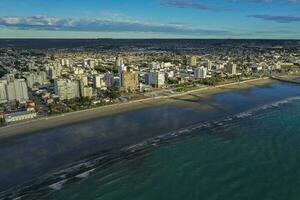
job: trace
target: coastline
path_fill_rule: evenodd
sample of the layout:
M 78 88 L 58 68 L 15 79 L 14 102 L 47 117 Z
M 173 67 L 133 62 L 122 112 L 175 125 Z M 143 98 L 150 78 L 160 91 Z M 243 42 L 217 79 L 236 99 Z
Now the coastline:
M 208 87 L 192 90 L 187 92 L 179 93 L 169 96 L 164 96 L 131 101 L 130 102 L 114 104 L 95 108 L 86 110 L 78 111 L 50 117 L 46 118 L 39 118 L 34 120 L 22 122 L 6 126 L 0 128 L 0 140 L 7 139 L 49 129 L 71 124 L 78 123 L 98 118 L 111 116 L 128 112 L 142 109 L 154 107 L 162 105 L 176 105 L 182 99 L 188 99 L 201 97 L 204 98 L 208 98 L 213 95 L 226 92 L 260 86 L 269 84 L 275 82 L 275 81 L 268 78 L 262 78 L 246 80 L 246 81 L 230 83 L 212 87 Z

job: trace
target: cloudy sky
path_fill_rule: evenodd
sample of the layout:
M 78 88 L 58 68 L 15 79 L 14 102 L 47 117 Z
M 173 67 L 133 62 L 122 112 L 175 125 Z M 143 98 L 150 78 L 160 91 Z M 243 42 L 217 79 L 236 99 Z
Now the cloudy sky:
M 273 38 L 284 39 L 289 38 L 300 39 L 300 0 L 0 0 L 0 38 Z

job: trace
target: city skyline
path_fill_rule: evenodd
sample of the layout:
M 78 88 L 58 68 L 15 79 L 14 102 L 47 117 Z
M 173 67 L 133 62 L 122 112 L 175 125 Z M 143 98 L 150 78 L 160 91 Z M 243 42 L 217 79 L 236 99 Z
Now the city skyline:
M 300 15 L 298 14 L 300 9 L 300 0 L 215 0 L 211 1 L 193 0 L 155 0 L 151 1 L 139 0 L 129 0 L 125 2 L 121 0 L 101 1 L 92 0 L 88 1 L 73 1 L 67 0 L 61 1 L 55 0 L 51 1 L 31 0 L 20 2 L 16 0 L 3 0 L 0 4 L 0 38 L 200 38 L 235 38 L 282 39 L 299 39 L 300 29 Z

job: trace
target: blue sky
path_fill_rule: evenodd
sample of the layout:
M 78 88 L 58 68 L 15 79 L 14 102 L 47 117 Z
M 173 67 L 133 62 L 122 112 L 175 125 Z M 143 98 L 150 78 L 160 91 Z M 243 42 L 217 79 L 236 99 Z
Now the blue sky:
M 83 0 L 0 0 L 0 38 L 271 38 L 286 39 L 291 38 L 296 39 L 300 39 L 300 0 Z

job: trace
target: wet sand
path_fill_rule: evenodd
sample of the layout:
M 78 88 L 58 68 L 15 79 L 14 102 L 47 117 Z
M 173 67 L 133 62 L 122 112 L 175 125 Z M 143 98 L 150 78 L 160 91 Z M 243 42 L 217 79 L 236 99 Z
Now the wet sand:
M 238 83 L 234 83 L 226 84 L 214 87 L 207 87 L 173 95 L 168 97 L 161 97 L 145 99 L 110 105 L 87 110 L 80 111 L 68 113 L 47 118 L 40 118 L 35 120 L 17 123 L 13 124 L 0 128 L 0 140 L 32 133 L 39 131 L 53 128 L 70 124 L 78 123 L 92 119 L 110 116 L 132 111 L 158 106 L 164 105 L 181 106 L 185 106 L 185 104 L 188 104 L 186 100 L 196 100 L 200 98 L 208 98 L 216 94 L 222 93 L 235 90 L 246 89 L 251 87 L 255 87 L 264 85 L 272 83 L 274 81 L 268 78 L 264 78 L 262 79 L 254 79 L 245 81 Z

